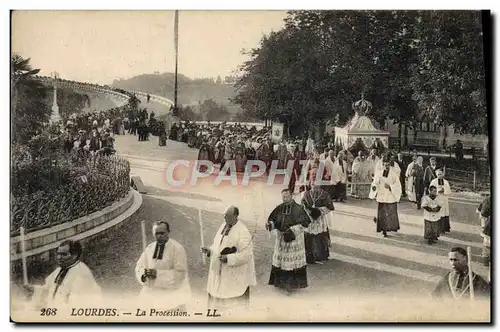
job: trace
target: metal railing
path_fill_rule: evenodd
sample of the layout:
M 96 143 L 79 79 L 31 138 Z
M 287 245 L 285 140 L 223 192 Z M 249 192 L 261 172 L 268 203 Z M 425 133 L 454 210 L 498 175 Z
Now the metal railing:
M 82 172 L 77 172 L 71 179 L 70 183 L 46 190 L 39 190 L 32 194 L 26 194 L 19 196 L 11 195 L 11 236 L 17 236 L 22 225 L 28 233 L 34 231 L 64 223 L 85 216 L 109 206 L 126 195 L 130 188 L 130 165 L 128 161 L 115 156 L 95 156 L 84 161 L 81 168 Z
M 473 190 L 482 189 L 489 189 L 491 186 L 491 176 L 489 173 L 476 171 L 467 171 L 450 168 L 446 168 L 445 174 L 445 178 L 450 182 L 450 185 L 467 188 L 472 188 Z

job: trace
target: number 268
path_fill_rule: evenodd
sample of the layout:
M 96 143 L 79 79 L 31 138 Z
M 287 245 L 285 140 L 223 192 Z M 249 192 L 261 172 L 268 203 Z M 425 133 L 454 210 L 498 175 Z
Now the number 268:
M 42 316 L 53 316 L 57 315 L 57 309 L 55 308 L 42 308 L 40 314 Z

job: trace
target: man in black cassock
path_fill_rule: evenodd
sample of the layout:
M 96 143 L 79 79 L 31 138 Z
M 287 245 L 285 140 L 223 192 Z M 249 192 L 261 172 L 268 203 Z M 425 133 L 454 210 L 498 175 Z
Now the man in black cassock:
M 277 234 L 272 261 L 272 266 L 270 275 L 269 284 L 281 289 L 289 293 L 295 289 L 305 288 L 308 286 L 307 277 L 307 268 L 304 237 L 304 230 L 311 222 L 303 207 L 294 201 L 291 193 L 287 188 L 282 191 L 283 203 L 279 205 L 273 210 L 268 219 L 266 226 L 268 231 L 276 230 Z
M 465 300 L 470 299 L 470 285 L 468 272 L 467 255 L 467 251 L 459 246 L 451 249 L 449 255 L 449 260 L 452 267 L 452 271 L 448 272 L 441 280 L 432 294 L 433 299 L 446 299 Z M 489 299 L 490 295 L 490 285 L 481 277 L 472 271 L 474 299 Z

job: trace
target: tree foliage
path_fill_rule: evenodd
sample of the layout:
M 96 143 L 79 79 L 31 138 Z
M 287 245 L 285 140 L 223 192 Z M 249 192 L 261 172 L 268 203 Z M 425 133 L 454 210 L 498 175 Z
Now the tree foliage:
M 73 113 L 80 114 L 85 108 L 87 101 L 90 105 L 90 99 L 88 95 L 76 92 L 70 88 L 58 88 L 57 93 L 57 99 L 59 107 L 60 116 L 64 118 L 69 118 Z
M 206 99 L 200 106 L 200 113 L 204 118 L 205 120 L 210 121 L 228 121 L 229 114 L 226 106 L 217 103 L 211 99 Z
M 423 113 L 440 124 L 454 124 L 455 130 L 460 132 L 479 133 L 487 133 L 487 119 L 485 79 L 481 17 L 480 12 L 455 11 L 451 12 L 421 12 L 415 35 L 418 43 L 416 48 L 420 62 L 413 66 L 410 84 L 414 92 L 413 96 Z
M 182 121 L 198 121 L 202 120 L 202 118 L 201 114 L 196 112 L 190 106 L 186 106 L 180 108 L 179 116 Z
M 295 128 L 306 129 L 328 121 L 338 124 L 344 124 L 352 114 L 351 104 L 363 95 L 374 104 L 373 116 L 379 123 L 388 118 L 414 127 L 425 118 L 444 125 L 454 124 L 458 130 L 466 129 L 473 133 L 485 133 L 486 127 L 485 83 L 482 45 L 481 12 L 466 11 L 290 11 L 285 21 L 285 28 L 262 38 L 260 45 L 249 52 L 250 58 L 240 68 L 242 74 L 237 81 L 238 95 L 233 99 L 249 116 L 280 121 L 290 125 L 291 131 Z
M 30 140 L 33 136 L 41 132 L 44 125 L 49 121 L 51 110 L 48 106 L 45 101 L 47 97 L 47 88 L 34 77 L 40 70 L 31 67 L 29 58 L 24 58 L 17 54 L 13 54 L 11 58 L 11 122 L 12 140 L 16 143 L 25 143 Z

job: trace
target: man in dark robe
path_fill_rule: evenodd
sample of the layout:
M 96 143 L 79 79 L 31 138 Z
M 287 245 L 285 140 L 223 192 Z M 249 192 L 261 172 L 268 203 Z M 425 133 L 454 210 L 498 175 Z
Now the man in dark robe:
M 298 145 L 296 145 L 294 153 L 294 162 L 292 172 L 288 186 L 288 190 L 293 194 L 295 191 L 295 187 L 296 181 L 300 179 L 301 172 L 301 168 L 302 168 L 300 164 L 301 158 L 301 153 Z
M 206 140 L 204 140 L 201 145 L 199 151 L 198 156 L 198 160 L 201 161 L 201 160 L 206 161 L 212 161 L 213 158 L 212 153 L 210 146 Z M 206 165 L 202 165 L 200 166 L 199 167 L 199 171 L 203 173 L 207 170 L 207 166 Z
M 413 181 L 416 200 L 417 210 L 421 210 L 421 201 L 425 191 L 424 176 L 425 173 L 422 164 L 424 159 L 420 156 L 418 156 L 415 164 L 414 164 L 412 168 L 411 175 L 413 177 Z
M 452 271 L 448 272 L 440 281 L 432 294 L 433 299 L 443 299 L 466 300 L 470 299 L 470 290 L 469 269 L 467 261 L 467 251 L 460 247 L 453 247 L 448 255 L 450 263 L 452 267 Z M 488 300 L 490 296 L 490 285 L 481 277 L 472 271 L 472 281 L 474 299 L 479 299 Z
M 455 157 L 460 160 L 463 160 L 464 155 L 463 152 L 463 145 L 461 141 L 459 140 L 457 140 L 453 147 L 455 152 Z
M 278 169 L 286 169 L 286 161 L 287 151 L 288 153 L 286 146 L 283 142 L 281 142 L 278 144 L 278 148 L 276 154 L 276 155 L 278 159 Z
M 238 142 L 235 148 L 234 157 L 237 172 L 244 172 L 245 170 L 247 159 L 246 160 L 245 147 L 244 142 Z
M 114 153 L 115 152 L 114 145 L 114 138 L 110 136 L 110 135 L 109 131 L 107 131 L 101 141 L 101 147 L 105 155 L 110 155 Z
M 430 161 L 430 165 L 425 168 L 424 175 L 424 194 L 428 194 L 428 189 L 433 179 L 437 178 L 436 169 L 437 169 L 436 158 L 431 156 Z
M 302 207 L 293 200 L 291 192 L 287 189 L 282 190 L 282 197 L 283 203 L 279 205 L 273 210 L 268 219 L 266 226 L 268 231 L 276 230 L 277 234 L 272 261 L 272 266 L 270 275 L 269 284 L 274 286 L 287 292 L 291 292 L 295 289 L 304 288 L 308 287 L 307 276 L 307 268 L 304 237 L 304 230 L 310 223 L 310 219 Z
M 178 128 L 176 123 L 174 123 L 171 128 L 170 131 L 170 137 L 168 137 L 172 140 L 177 140 L 177 136 Z
M 406 191 L 406 172 L 408 165 L 409 164 L 404 161 L 402 153 L 398 153 L 397 155 L 397 159 L 396 161 L 399 166 L 400 170 L 400 178 L 402 189 L 402 197 L 406 197 L 407 196 Z
M 101 147 L 101 141 L 99 133 L 98 134 L 97 130 L 93 130 L 91 135 L 92 135 L 90 139 L 90 152 L 92 153 L 96 153 Z
M 63 144 L 64 150 L 66 153 L 70 153 L 73 148 L 73 139 L 68 129 L 67 128 L 63 136 Z
M 262 150 L 261 151 L 261 155 L 262 161 L 264 161 L 266 165 L 266 172 L 269 173 L 271 167 L 272 161 L 274 155 L 273 144 L 270 138 L 267 142 L 266 140 L 258 149 Z
M 330 241 L 330 237 L 328 225 L 328 214 L 335 209 L 332 202 L 327 192 L 322 189 L 320 185 L 316 184 L 316 176 L 312 174 L 311 188 L 307 190 L 302 200 L 302 204 L 307 214 L 309 215 L 311 222 L 305 232 L 305 238 L 306 260 L 308 264 L 320 263 L 328 260 L 329 256 Z
M 166 126 L 163 122 L 159 122 L 158 127 L 159 125 L 158 137 L 159 135 L 159 146 L 166 146 L 168 136 L 166 130 Z
M 255 160 L 256 156 L 256 152 L 254 148 L 250 145 L 248 145 L 245 150 L 245 155 L 246 153 L 247 160 Z
M 442 200 L 438 197 L 437 192 L 437 188 L 431 185 L 429 188 L 429 194 L 423 197 L 421 206 L 424 210 L 424 237 L 428 242 L 429 245 L 436 243 L 440 234 L 440 222 L 441 216 L 440 212 L 443 206 Z

